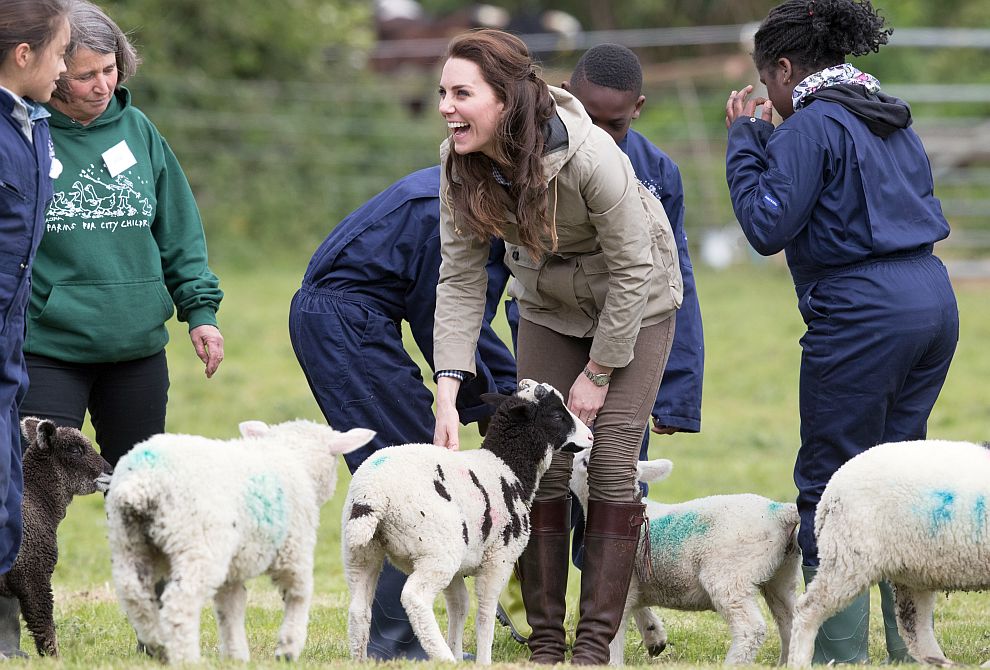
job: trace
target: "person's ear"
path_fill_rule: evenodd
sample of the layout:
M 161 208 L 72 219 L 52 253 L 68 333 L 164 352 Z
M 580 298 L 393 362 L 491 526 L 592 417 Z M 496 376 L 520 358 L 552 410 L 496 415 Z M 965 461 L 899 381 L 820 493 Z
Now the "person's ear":
M 794 75 L 794 70 L 793 65 L 789 58 L 782 57 L 777 60 L 777 66 L 780 72 L 781 81 L 785 85 L 790 85 L 792 78 Z
M 31 46 L 27 43 L 19 43 L 14 47 L 13 52 L 14 62 L 18 67 L 25 68 L 29 65 L 33 51 Z
M 562 82 L 560 87 L 564 90 L 571 92 L 570 91 L 570 81 L 566 80 Z
M 638 119 L 640 115 L 643 106 L 647 98 L 643 95 L 640 95 L 635 104 L 631 119 Z

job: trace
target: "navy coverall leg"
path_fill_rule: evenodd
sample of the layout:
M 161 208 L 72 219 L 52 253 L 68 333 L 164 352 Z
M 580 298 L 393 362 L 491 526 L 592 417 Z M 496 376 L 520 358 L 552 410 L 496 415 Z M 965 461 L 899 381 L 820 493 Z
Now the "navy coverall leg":
M 425 385 L 419 368 L 404 350 L 400 330 L 395 322 L 367 306 L 357 302 L 340 300 L 317 290 L 303 287 L 294 297 L 290 309 L 289 326 L 292 345 L 315 398 L 328 423 L 337 431 L 360 427 L 375 429 L 377 435 L 369 444 L 343 457 L 352 473 L 374 452 L 391 445 L 417 442 L 432 443 L 434 428 L 433 397 Z M 398 657 L 428 659 L 412 629 L 399 598 L 407 577 L 386 560 L 375 593 L 368 650 L 369 657 L 387 659 Z
M 27 375 L 21 350 L 24 330 L 24 310 L 29 284 L 25 278 L 23 284 L 10 301 L 0 300 L 0 309 L 6 310 L 5 314 L 0 313 L 0 574 L 6 573 L 12 565 L 20 546 L 22 535 L 22 516 L 21 511 L 23 484 L 21 460 L 21 442 L 18 407 L 26 391 Z
M 800 407 L 802 441 L 794 471 L 801 520 L 799 539 L 805 565 L 818 566 L 817 546 L 813 532 L 815 509 L 829 478 L 843 463 L 869 448 L 885 441 L 925 439 L 929 415 L 942 387 L 958 340 L 958 309 L 946 271 L 938 257 L 924 255 L 916 258 L 875 262 L 799 287 L 799 308 L 808 328 L 801 340 Z

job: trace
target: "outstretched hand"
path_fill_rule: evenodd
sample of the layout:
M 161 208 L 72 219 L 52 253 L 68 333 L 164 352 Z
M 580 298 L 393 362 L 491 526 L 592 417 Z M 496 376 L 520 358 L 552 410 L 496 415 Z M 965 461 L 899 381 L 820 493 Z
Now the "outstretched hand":
M 204 324 L 192 329 L 189 334 L 197 355 L 205 365 L 205 373 L 207 378 L 211 378 L 218 368 L 224 357 L 224 339 L 218 328 L 212 325 Z
M 756 117 L 757 107 L 760 107 L 760 119 L 771 123 L 773 109 L 771 101 L 763 97 L 756 97 L 748 99 L 753 90 L 753 85 L 748 85 L 739 91 L 732 90 L 726 104 L 726 127 L 729 128 L 736 119 L 741 117 L 748 118 Z

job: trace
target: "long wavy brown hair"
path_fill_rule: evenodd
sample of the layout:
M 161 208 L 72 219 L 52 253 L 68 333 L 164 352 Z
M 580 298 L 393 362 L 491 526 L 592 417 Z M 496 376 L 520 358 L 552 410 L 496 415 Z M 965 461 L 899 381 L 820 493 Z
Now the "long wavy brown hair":
M 541 159 L 544 151 L 544 128 L 554 113 L 554 104 L 546 83 L 537 76 L 535 64 L 524 42 L 511 34 L 498 30 L 482 29 L 458 35 L 449 43 L 444 60 L 459 58 L 476 64 L 504 107 L 494 138 L 494 160 L 479 152 L 460 156 L 451 149 L 445 167 L 450 193 L 440 195 L 447 198 L 458 226 L 485 240 L 502 235 L 506 220 L 498 189 L 504 188 L 493 177 L 493 162 L 503 173 L 511 174 L 510 194 L 514 203 L 520 242 L 534 258 L 540 256 L 547 248 L 542 238 L 550 233 L 546 182 Z M 456 170 L 459 182 L 451 178 Z

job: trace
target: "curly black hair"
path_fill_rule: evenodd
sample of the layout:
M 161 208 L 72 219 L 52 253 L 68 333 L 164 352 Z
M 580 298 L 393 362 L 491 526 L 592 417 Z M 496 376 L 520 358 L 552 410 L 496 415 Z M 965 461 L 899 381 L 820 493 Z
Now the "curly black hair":
M 770 11 L 755 34 L 753 58 L 757 68 L 762 69 L 773 65 L 779 57 L 787 57 L 797 66 L 814 71 L 842 63 L 847 55 L 859 56 L 878 51 L 880 46 L 886 44 L 893 30 L 884 28 L 885 20 L 874 8 L 869 0 L 787 0 Z
M 597 85 L 620 91 L 629 91 L 638 96 L 642 88 L 642 67 L 635 53 L 626 47 L 618 44 L 606 43 L 591 48 L 581 56 L 571 76 L 571 84 L 576 86 L 585 81 Z

